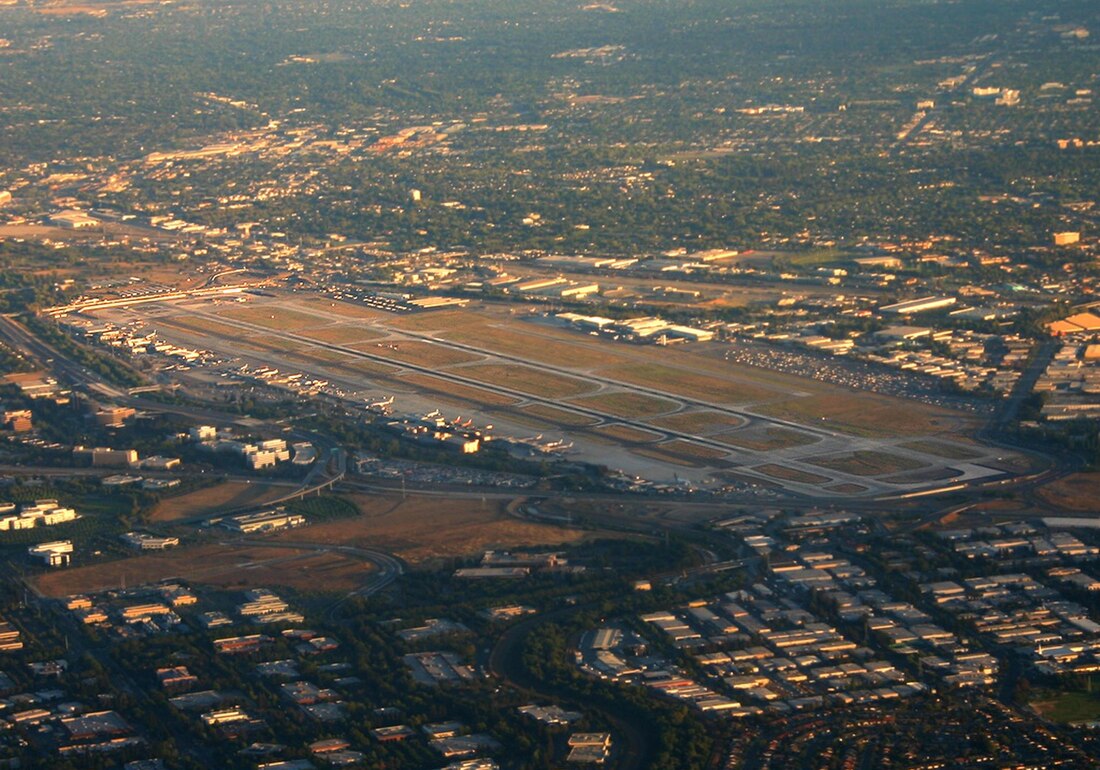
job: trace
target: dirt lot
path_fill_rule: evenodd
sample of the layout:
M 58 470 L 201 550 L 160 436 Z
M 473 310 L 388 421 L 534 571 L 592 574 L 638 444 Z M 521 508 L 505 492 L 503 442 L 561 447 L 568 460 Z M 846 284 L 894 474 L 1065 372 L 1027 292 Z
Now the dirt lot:
M 46 573 L 35 580 L 36 588 L 50 596 L 61 596 L 116 588 L 122 584 L 133 585 L 177 577 L 190 582 L 228 588 L 283 586 L 312 591 L 322 587 L 327 590 L 348 591 L 360 586 L 373 567 L 370 563 L 337 554 L 279 547 L 239 546 L 217 544 L 183 548 L 153 555 L 145 555 L 106 563 Z
M 578 541 L 594 534 L 516 519 L 507 514 L 505 501 L 489 500 L 483 505 L 479 499 L 452 499 L 410 495 L 407 499 L 371 495 L 347 495 L 364 513 L 358 517 L 338 520 L 284 533 L 274 537 L 294 542 L 306 541 L 374 547 L 389 551 L 413 565 L 438 564 L 439 560 L 478 554 L 489 549 L 505 549 L 523 546 L 552 547 Z
M 227 481 L 182 495 L 161 500 L 153 509 L 149 519 L 154 522 L 165 522 L 217 512 L 222 510 L 262 504 L 266 501 L 276 499 L 287 494 L 289 487 L 272 485 L 260 482 L 250 484 L 245 482 Z

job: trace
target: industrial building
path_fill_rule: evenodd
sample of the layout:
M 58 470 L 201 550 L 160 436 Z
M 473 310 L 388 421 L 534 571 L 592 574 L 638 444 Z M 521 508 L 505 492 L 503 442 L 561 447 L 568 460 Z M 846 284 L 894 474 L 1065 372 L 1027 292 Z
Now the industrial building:
M 32 557 L 40 560 L 48 566 L 55 567 L 68 566 L 71 562 L 71 555 L 73 551 L 73 543 L 67 540 L 42 543 L 28 548 L 28 554 Z
M 906 315 L 932 311 L 942 309 L 954 305 L 957 301 L 956 297 L 938 296 L 929 296 L 921 298 L 914 299 L 883 306 L 879 308 L 880 313 L 895 315 Z
M 307 519 L 299 514 L 290 513 L 280 508 L 251 514 L 243 514 L 231 517 L 225 523 L 225 527 L 242 534 L 250 534 L 291 528 L 305 525 Z

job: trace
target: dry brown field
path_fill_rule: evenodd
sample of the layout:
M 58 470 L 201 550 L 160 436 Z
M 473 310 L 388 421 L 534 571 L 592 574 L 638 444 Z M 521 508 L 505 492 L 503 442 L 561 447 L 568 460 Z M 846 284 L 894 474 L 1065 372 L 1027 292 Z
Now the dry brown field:
M 395 316 L 391 313 L 375 309 L 355 303 L 326 299 L 322 297 L 297 296 L 292 303 L 306 312 L 315 312 L 321 314 L 331 314 L 349 318 L 353 318 L 365 320 L 382 320 L 387 321 Z
M 485 550 L 524 547 L 552 547 L 577 542 L 594 534 L 551 525 L 526 521 L 509 516 L 506 501 L 431 497 L 410 495 L 407 499 L 374 495 L 346 495 L 363 511 L 361 516 L 336 520 L 276 535 L 275 538 L 296 542 L 304 541 L 381 548 L 414 565 L 438 564 L 439 560 L 479 554 Z
M 563 409 L 540 404 L 533 404 L 519 408 L 524 412 L 560 425 L 570 427 L 582 427 L 596 424 L 596 419 Z
M 686 457 L 667 451 L 656 445 L 632 448 L 629 450 L 633 454 L 677 466 L 692 468 L 696 468 L 701 467 L 701 464 L 688 457 Z
M 36 588 L 49 596 L 59 597 L 79 593 L 97 592 L 125 585 L 135 585 L 173 578 L 223 588 L 276 587 L 281 586 L 310 591 L 323 587 L 327 590 L 349 591 L 361 586 L 374 567 L 368 562 L 335 553 L 278 547 L 211 544 L 179 549 L 42 574 L 35 582 Z
M 248 323 L 279 331 L 292 332 L 299 332 L 304 329 L 320 326 L 331 323 L 331 319 L 327 319 L 316 315 L 274 304 L 267 304 L 260 306 L 248 306 L 229 308 L 220 312 L 222 316 Z
M 736 447 L 758 451 L 771 451 L 779 449 L 783 449 L 815 443 L 815 438 L 810 435 L 789 429 L 776 427 L 758 428 L 745 429 L 716 434 L 710 438 Z
M 1037 492 L 1039 499 L 1057 508 L 1075 512 L 1087 511 L 1094 514 L 1100 506 L 1100 472 L 1089 472 L 1085 473 L 1076 473 L 1043 485 Z
M 473 404 L 482 404 L 493 406 L 513 405 L 517 402 L 514 398 L 478 388 L 459 384 L 427 375 L 416 373 L 409 373 L 400 376 L 399 380 L 416 386 L 430 390 L 438 394 L 449 395 L 468 401 Z
M 630 426 L 618 424 L 611 424 L 591 428 L 590 432 L 629 443 L 651 442 L 660 440 L 665 437 L 661 434 L 637 429 Z
M 485 359 L 482 356 L 427 342 L 406 339 L 404 340 L 394 340 L 378 343 L 369 343 L 349 346 L 356 350 L 373 355 L 383 356 L 398 362 L 430 367 L 441 367 L 472 362 Z M 314 333 L 309 332 L 310 337 Z
M 775 478 L 783 480 L 809 484 L 820 484 L 830 481 L 827 477 L 776 464 L 766 464 L 752 468 L 756 471 Z
M 615 366 L 600 372 L 604 376 L 637 385 L 679 395 L 709 403 L 728 404 L 746 404 L 772 398 L 776 395 L 769 389 L 656 363 L 633 363 L 625 366 Z
M 236 339 L 240 337 L 242 333 L 241 329 L 230 324 L 199 316 L 178 314 L 168 318 L 157 318 L 157 324 L 164 326 L 221 338 Z
M 706 447 L 681 439 L 675 439 L 660 445 L 662 450 L 674 456 L 684 458 L 704 460 L 706 461 L 719 459 L 725 457 L 727 453 L 710 447 Z
M 599 393 L 599 394 L 571 400 L 571 403 L 592 408 L 602 412 L 632 419 L 640 419 L 672 411 L 679 406 L 676 402 L 639 393 L 625 392 Z
M 236 481 L 225 481 L 215 485 L 196 490 L 179 496 L 166 498 L 158 502 L 151 511 L 150 520 L 154 522 L 166 522 L 214 513 L 223 510 L 262 504 L 285 495 L 291 488 L 260 482 L 249 483 Z
M 926 467 L 928 465 L 911 458 L 884 452 L 858 451 L 845 455 L 836 455 L 825 457 L 805 458 L 804 461 L 824 468 L 859 476 L 875 476 L 910 471 Z
M 813 424 L 854 435 L 878 437 L 895 437 L 899 435 L 926 434 L 947 434 L 958 430 L 972 419 L 958 413 L 912 402 L 869 393 L 838 393 L 791 399 L 766 404 L 754 409 L 762 414 L 792 421 Z
M 439 336 L 454 341 L 511 356 L 516 356 L 558 367 L 588 369 L 606 365 L 610 361 L 619 361 L 618 351 L 593 349 L 587 344 L 581 344 L 572 340 L 562 340 L 551 334 L 553 330 L 538 328 L 537 334 L 530 325 L 513 322 L 507 326 L 485 325 L 475 329 L 465 329 L 443 332 Z M 601 342 L 602 346 L 609 347 L 611 343 Z
M 596 389 L 596 385 L 587 381 L 561 375 L 547 373 L 531 367 L 511 364 L 486 364 L 463 367 L 459 373 L 462 377 L 515 390 L 537 397 L 554 399 L 575 396 Z
M 457 309 L 455 310 L 444 310 L 406 315 L 388 315 L 387 320 L 387 325 L 395 329 L 402 329 L 417 332 L 447 331 L 472 326 L 480 326 L 483 322 L 473 311 Z
M 858 494 L 866 491 L 868 487 L 853 483 L 840 483 L 842 484 L 831 485 L 825 488 L 828 490 L 840 494 Z
M 708 435 L 715 431 L 739 426 L 744 424 L 744 420 L 736 416 L 727 413 L 708 411 L 697 411 L 675 414 L 657 418 L 648 421 L 651 425 L 698 435 Z
M 352 324 L 336 325 L 309 330 L 302 335 L 311 339 L 338 345 L 365 342 L 383 337 L 385 333 L 360 323 Z
M 950 444 L 933 440 L 917 440 L 899 445 L 905 448 L 952 460 L 972 460 L 982 457 L 984 453 L 956 444 Z
M 329 365 L 337 370 L 341 370 L 356 375 L 364 375 L 368 377 L 374 377 L 395 374 L 399 368 L 374 361 L 344 356 Z

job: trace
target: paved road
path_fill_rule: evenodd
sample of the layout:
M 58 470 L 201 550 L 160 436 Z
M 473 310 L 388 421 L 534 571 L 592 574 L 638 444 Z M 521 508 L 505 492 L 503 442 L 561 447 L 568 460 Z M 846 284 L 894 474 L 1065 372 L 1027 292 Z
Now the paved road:
M 1000 432 L 1016 420 L 1019 410 L 1023 403 L 1031 394 L 1039 378 L 1043 374 L 1061 345 L 1058 340 L 1051 339 L 1040 343 L 1026 368 L 1015 384 L 1012 392 L 1002 403 L 1000 408 L 990 423 L 986 431 L 994 433 Z

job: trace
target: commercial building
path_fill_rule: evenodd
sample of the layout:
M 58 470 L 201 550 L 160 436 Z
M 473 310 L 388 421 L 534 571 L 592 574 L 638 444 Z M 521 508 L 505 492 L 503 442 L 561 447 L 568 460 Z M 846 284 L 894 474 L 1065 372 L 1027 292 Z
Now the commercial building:
M 68 229 L 83 229 L 92 228 L 98 226 L 100 222 L 83 211 L 75 210 L 66 210 L 50 216 L 49 220 L 51 224 Z
M 57 500 L 45 499 L 36 501 L 32 504 L 24 505 L 18 513 L 14 513 L 15 507 L 13 503 L 0 503 L 0 531 L 31 529 L 40 526 L 50 526 L 75 520 L 79 517 L 75 509 L 60 506 Z
M 289 513 L 282 509 L 274 509 L 252 514 L 243 514 L 231 517 L 224 525 L 228 528 L 243 534 L 272 531 L 302 526 L 306 523 L 305 517 L 299 514 Z
M 883 306 L 879 308 L 881 313 L 895 315 L 905 315 L 942 309 L 954 305 L 957 301 L 956 297 L 938 296 L 930 296 Z
M 128 532 L 121 536 L 122 540 L 129 545 L 140 550 L 165 550 L 170 547 L 178 546 L 180 542 L 178 537 L 163 537 L 137 532 Z
M 32 557 L 40 560 L 48 566 L 55 567 L 68 566 L 71 562 L 71 555 L 73 551 L 72 541 L 65 540 L 42 543 L 28 548 L 28 554 Z
M 74 458 L 90 461 L 92 467 L 132 467 L 138 465 L 138 452 L 133 449 L 89 448 L 78 446 L 73 449 Z

